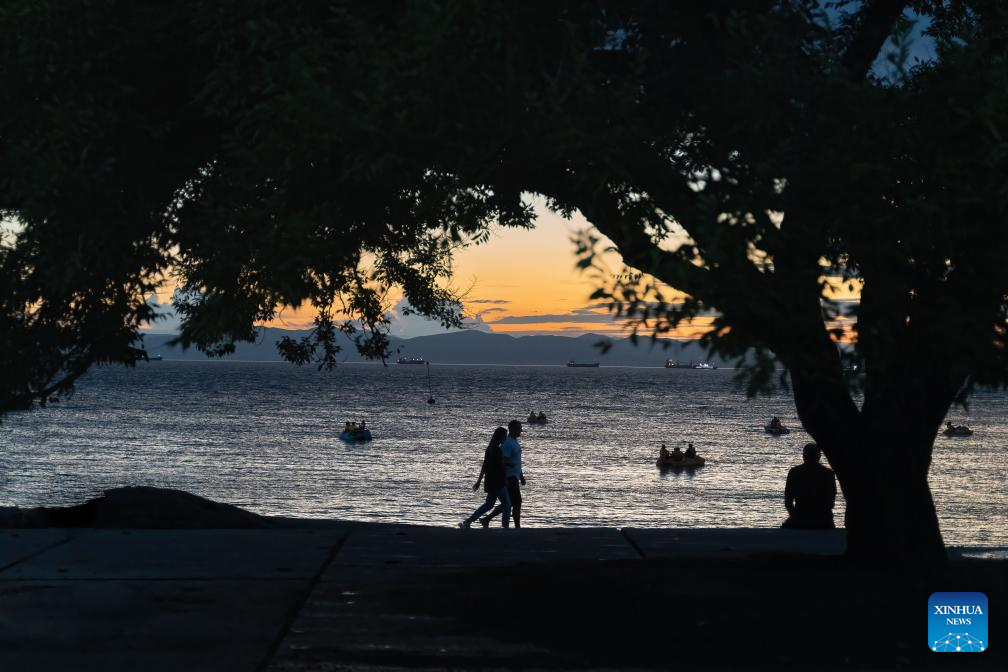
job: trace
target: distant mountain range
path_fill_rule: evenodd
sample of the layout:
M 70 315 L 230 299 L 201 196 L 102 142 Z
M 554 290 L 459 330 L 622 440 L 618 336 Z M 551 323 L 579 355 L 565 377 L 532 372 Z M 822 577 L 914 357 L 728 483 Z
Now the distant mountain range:
M 704 350 L 697 342 L 662 339 L 653 344 L 646 338 L 641 338 L 637 347 L 627 338 L 615 339 L 593 334 L 576 337 L 552 336 L 515 336 L 470 330 L 404 339 L 391 337 L 392 351 L 391 364 L 399 357 L 421 357 L 433 364 L 478 364 L 563 365 L 572 360 L 581 363 L 599 362 L 603 366 L 663 366 L 666 359 L 685 361 L 708 361 L 719 366 L 732 366 L 716 358 L 708 359 Z M 282 361 L 274 344 L 283 336 L 298 338 L 309 332 L 263 328 L 258 342 L 238 344 L 236 353 L 226 359 L 246 361 Z M 207 360 L 206 356 L 193 348 L 187 351 L 166 345 L 175 335 L 148 333 L 144 339 L 145 348 L 151 356 L 160 354 L 165 360 Z M 339 360 L 349 362 L 365 362 L 349 339 L 345 339 Z M 596 345 L 602 341 L 609 341 L 613 346 L 604 355 Z

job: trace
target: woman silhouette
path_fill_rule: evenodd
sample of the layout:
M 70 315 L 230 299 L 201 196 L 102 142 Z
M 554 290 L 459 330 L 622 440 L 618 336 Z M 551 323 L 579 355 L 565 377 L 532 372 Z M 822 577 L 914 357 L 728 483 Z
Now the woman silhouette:
M 469 529 L 471 525 L 479 516 L 493 508 L 496 501 L 500 499 L 503 516 L 503 527 L 509 528 L 511 508 L 511 503 L 506 484 L 500 446 L 507 436 L 507 430 L 502 427 L 498 427 L 493 434 L 485 452 L 483 463 L 479 476 L 473 487 L 474 492 L 478 490 L 482 480 L 486 494 L 486 501 L 469 517 L 458 524 L 461 529 Z

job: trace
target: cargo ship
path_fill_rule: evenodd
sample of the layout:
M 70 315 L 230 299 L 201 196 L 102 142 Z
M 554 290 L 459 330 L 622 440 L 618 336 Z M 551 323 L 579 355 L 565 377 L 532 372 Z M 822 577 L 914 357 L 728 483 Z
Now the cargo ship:
M 665 363 L 665 368 L 680 368 L 689 369 L 712 370 L 717 369 L 717 365 L 713 365 L 707 362 L 697 362 L 691 361 L 687 363 L 670 359 L 667 359 Z

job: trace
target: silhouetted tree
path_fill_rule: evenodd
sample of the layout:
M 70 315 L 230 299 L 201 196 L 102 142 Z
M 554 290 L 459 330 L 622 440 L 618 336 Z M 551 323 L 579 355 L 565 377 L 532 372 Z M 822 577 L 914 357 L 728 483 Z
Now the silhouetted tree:
M 641 329 L 658 335 L 707 310 L 717 315 L 706 345 L 722 355 L 744 357 L 745 381 L 753 394 L 773 384 L 775 363 L 786 367 L 801 422 L 823 449 L 844 488 L 851 553 L 899 558 L 939 558 L 942 544 L 927 478 L 936 431 L 952 403 L 973 385 L 1005 382 L 1005 156 L 1006 113 L 1005 13 L 995 2 L 875 0 L 860 2 L 779 1 L 534 3 L 400 2 L 369 9 L 358 3 L 154 2 L 9 2 L 0 11 L 0 205 L 17 223 L 0 251 L 6 372 L 0 395 L 5 408 L 61 391 L 94 361 L 135 362 L 137 327 L 152 316 L 144 298 L 165 272 L 179 274 L 183 343 L 223 354 L 283 305 L 309 301 L 321 308 L 314 338 L 281 348 L 293 361 L 331 363 L 340 314 L 356 318 L 367 329 L 359 347 L 375 357 L 384 354 L 381 292 L 400 284 L 417 310 L 457 324 L 459 304 L 444 286 L 452 245 L 485 240 L 488 224 L 531 225 L 525 193 L 541 193 L 558 212 L 581 211 L 616 247 L 631 270 L 598 290 Z M 936 59 L 917 63 L 905 58 L 912 9 L 936 44 Z M 578 241 L 581 266 L 593 267 L 601 239 L 589 231 Z M 860 301 L 841 303 L 827 288 L 847 282 Z M 840 337 L 857 340 L 850 351 L 837 350 Z M 687 294 L 675 300 L 663 285 Z
M 1008 79 L 1005 57 L 1005 12 L 992 3 L 957 4 L 915 3 L 927 16 L 936 46 L 935 62 L 908 64 L 900 48 L 908 27 L 899 17 L 911 3 L 874 2 L 856 6 L 853 15 L 816 13 L 814 3 L 776 3 L 766 11 L 734 10 L 725 2 L 697 15 L 649 3 L 618 7 L 595 54 L 585 62 L 586 80 L 563 117 L 579 128 L 596 128 L 591 142 L 554 128 L 558 140 L 541 153 L 568 155 L 564 168 L 529 159 L 527 190 L 549 194 L 563 210 L 578 208 L 618 249 L 629 266 L 650 276 L 620 275 L 597 293 L 656 336 L 705 311 L 717 311 L 713 329 L 703 340 L 718 354 L 742 357 L 750 393 L 770 385 L 776 362 L 786 366 L 801 423 L 822 447 L 845 490 L 850 553 L 895 558 L 940 558 L 943 548 L 927 479 L 935 436 L 950 406 L 976 383 L 1005 383 L 1005 301 L 1008 285 L 1001 260 L 1008 251 L 1008 235 L 1004 226 Z M 892 35 L 890 77 L 883 81 L 869 68 Z M 580 240 L 581 265 L 592 266 L 599 241 L 590 232 Z M 839 302 L 828 288 L 841 283 L 859 291 L 859 302 Z M 651 277 L 689 295 L 686 300 L 670 301 Z M 857 340 L 853 351 L 839 351 L 836 341 L 845 335 Z M 845 373 L 851 363 L 859 364 L 859 377 Z
M 485 233 L 489 221 L 528 225 L 530 213 L 503 206 L 490 190 L 466 186 L 428 160 L 427 119 L 411 117 L 402 78 L 416 77 L 395 37 L 382 33 L 386 8 L 370 10 L 355 3 L 180 2 L 169 8 L 158 2 L 107 1 L 54 3 L 9 2 L 0 7 L 3 69 L 0 81 L 0 212 L 6 219 L 0 234 L 0 331 L 3 335 L 0 409 L 27 406 L 67 391 L 92 363 L 132 363 L 143 358 L 138 329 L 156 317 L 146 298 L 169 276 L 180 285 L 173 302 L 182 322 L 180 342 L 218 356 L 233 351 L 235 342 L 257 338 L 254 323 L 274 317 L 282 306 L 310 303 L 319 309 L 313 338 L 280 343 L 282 354 L 293 361 L 333 365 L 340 331 L 351 335 L 362 353 L 375 358 L 387 355 L 384 294 L 398 285 L 414 310 L 453 326 L 461 323 L 457 295 L 445 286 L 453 248 Z

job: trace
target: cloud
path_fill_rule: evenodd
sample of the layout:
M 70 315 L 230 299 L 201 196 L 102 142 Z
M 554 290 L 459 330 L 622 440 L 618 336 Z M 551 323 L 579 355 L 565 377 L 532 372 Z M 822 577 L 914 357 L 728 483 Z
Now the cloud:
M 499 312 L 507 312 L 502 308 L 493 307 L 495 308 L 489 308 L 478 311 L 477 316 L 480 316 L 492 313 Z
M 458 331 L 458 329 L 446 329 L 437 320 L 433 320 L 417 314 L 404 314 L 404 310 L 410 306 L 404 297 L 393 308 L 387 315 L 390 321 L 389 334 L 402 338 L 408 338 L 445 333 L 452 331 Z M 492 328 L 484 321 L 479 314 L 474 317 L 463 319 L 464 329 L 491 332 Z
M 493 331 L 489 323 L 485 322 L 482 317 L 482 314 L 478 314 L 471 318 L 466 318 L 463 320 L 464 328 L 468 330 L 475 330 L 489 333 Z
M 576 323 L 611 323 L 615 320 L 612 315 L 597 313 L 585 310 L 577 310 L 564 314 L 554 314 L 507 316 L 494 320 L 489 324 L 526 324 L 559 323 L 571 322 Z
M 860 298 L 840 299 L 823 298 L 822 301 L 825 304 L 840 307 L 852 307 L 860 305 Z
M 591 304 L 581 308 L 577 308 L 565 313 L 526 315 L 514 315 L 504 316 L 489 323 L 494 325 L 547 324 L 557 324 L 570 323 L 570 326 L 558 327 L 559 330 L 580 329 L 577 324 L 593 323 L 611 325 L 621 321 L 626 318 L 618 318 L 613 314 L 605 310 L 607 304 Z M 481 312 L 486 313 L 493 309 Z
M 519 324 L 518 328 L 495 329 L 495 333 L 505 333 L 513 336 L 536 335 L 554 335 L 577 336 L 588 334 L 618 338 L 624 337 L 629 334 L 629 330 L 618 324 L 607 325 L 589 324 L 553 324 L 547 329 L 536 329 L 533 324 L 526 328 L 522 328 Z
M 177 333 L 181 327 L 181 321 L 174 312 L 173 305 L 169 302 L 160 303 L 157 293 L 152 293 L 145 302 L 153 308 L 160 317 L 152 322 L 141 325 L 141 330 L 148 333 Z
M 467 305 L 476 304 L 499 304 L 497 305 L 508 304 L 512 302 L 510 300 L 490 299 L 467 299 L 462 302 Z

